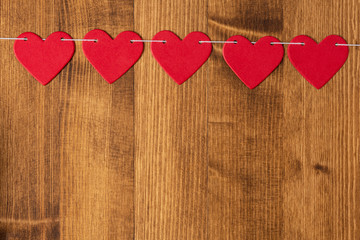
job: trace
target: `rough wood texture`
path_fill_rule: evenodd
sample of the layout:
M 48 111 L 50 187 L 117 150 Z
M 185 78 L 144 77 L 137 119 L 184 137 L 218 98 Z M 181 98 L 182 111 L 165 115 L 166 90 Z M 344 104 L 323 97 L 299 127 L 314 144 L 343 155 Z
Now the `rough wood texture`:
M 144 53 L 137 65 L 111 86 L 105 82 L 84 57 L 80 43 L 76 43 L 76 52 L 73 59 L 53 82 L 44 87 L 35 81 L 14 58 L 11 41 L 1 41 L 0 90 L 0 239 L 256 239 L 358 239 L 360 235 L 360 160 L 359 49 L 351 47 L 348 61 L 338 74 L 322 90 L 317 90 L 304 80 L 292 66 L 286 56 L 280 66 L 257 88 L 250 90 L 236 77 L 221 57 L 222 45 L 216 43 L 209 61 L 185 84 L 178 86 L 165 73 L 151 55 L 149 44 L 145 44 Z M 151 39 L 159 30 L 171 29 L 181 37 L 192 31 L 204 31 L 214 40 L 224 40 L 233 35 L 240 34 L 254 41 L 265 35 L 272 35 L 284 41 L 290 41 L 295 35 L 306 34 L 319 41 L 329 34 L 340 34 L 350 43 L 359 42 L 359 2 L 351 0 L 275 0 L 180 0 L 164 1 L 126 0 L 122 1 L 68 0 L 51 1 L 43 0 L 0 0 L 0 37 L 14 37 L 25 31 L 33 31 L 44 37 L 55 31 L 65 31 L 75 38 L 82 38 L 90 29 L 101 28 L 114 37 L 123 30 L 135 30 L 145 39 Z
M 88 62 L 82 53 L 81 44 L 77 43 L 77 49 L 71 62 L 52 83 L 45 87 L 38 84 L 16 60 L 12 52 L 12 42 L 1 41 L 0 45 L 3 56 L 1 67 L 1 119 L 0 164 L 1 168 L 0 229 L 0 238 L 19 239 L 93 239 L 112 238 L 133 239 L 134 233 L 134 110 L 134 70 L 129 71 L 121 80 L 111 85 L 107 84 Z M 122 1 L 120 5 L 115 1 L 58 1 L 51 3 L 47 0 L 27 1 L 7 1 L 1 1 L 1 36 L 16 36 L 24 31 L 33 31 L 44 37 L 54 31 L 61 30 L 69 33 L 75 38 L 82 38 L 90 29 L 103 28 L 115 37 L 119 32 L 133 28 L 133 1 Z

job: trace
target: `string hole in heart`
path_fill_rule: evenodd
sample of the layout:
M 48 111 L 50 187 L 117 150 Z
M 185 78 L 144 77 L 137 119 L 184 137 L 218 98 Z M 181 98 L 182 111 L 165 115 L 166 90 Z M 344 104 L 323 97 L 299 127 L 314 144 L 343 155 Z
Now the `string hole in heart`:
M 235 41 L 232 43 L 237 44 L 238 43 L 237 40 L 233 40 Z
M 166 40 L 163 40 L 162 43 L 165 44 L 166 44 Z
M 133 40 L 130 40 L 131 45 L 133 42 Z
M 29 39 L 25 37 L 23 40 L 26 41 Z

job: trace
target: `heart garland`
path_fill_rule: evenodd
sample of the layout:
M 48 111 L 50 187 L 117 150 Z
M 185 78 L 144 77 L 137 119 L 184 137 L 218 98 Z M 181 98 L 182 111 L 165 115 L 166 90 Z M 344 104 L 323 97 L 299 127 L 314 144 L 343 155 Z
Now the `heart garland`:
M 28 72 L 44 86 L 48 84 L 66 65 L 71 59 L 75 50 L 75 44 L 71 41 L 61 41 L 64 39 L 72 39 L 71 36 L 63 32 L 55 32 L 48 36 L 45 41 L 35 34 L 30 32 L 26 32 L 17 37 L 27 39 L 20 41 L 15 41 L 14 48 L 14 52 L 16 57 L 19 61 L 28 71 Z
M 233 36 L 226 41 L 232 42 L 236 42 L 236 44 L 224 44 L 223 51 L 223 56 L 226 62 L 238 77 L 242 80 L 245 85 L 251 89 L 255 88 L 258 85 L 281 63 L 284 55 L 284 50 L 282 45 L 278 44 L 275 45 L 271 43 L 280 42 L 280 41 L 274 37 L 268 36 L 261 38 L 253 45 L 249 40 L 242 36 Z
M 308 36 L 300 35 L 291 40 L 288 49 L 288 55 L 291 63 L 308 82 L 318 89 L 322 87 L 339 71 L 346 61 L 349 53 L 349 49 L 346 42 L 342 37 L 335 35 L 330 35 L 318 44 Z M 284 49 L 281 42 L 274 37 L 268 36 L 261 38 L 254 44 L 244 37 L 237 35 L 229 38 L 225 43 L 223 49 L 223 56 L 227 64 L 246 86 L 252 89 L 259 85 L 265 79 L 278 67 L 284 57 Z M 165 71 L 176 83 L 180 85 L 190 78 L 208 59 L 212 50 L 212 45 L 208 36 L 201 32 L 191 32 L 182 40 L 173 32 L 165 30 L 156 34 L 151 41 L 151 50 L 155 59 Z M 142 54 L 144 48 L 143 41 L 139 35 L 131 31 L 122 32 L 114 40 L 103 30 L 95 29 L 86 34 L 83 40 L 83 52 L 90 63 L 109 84 L 113 83 L 129 70 L 138 60 Z M 48 84 L 67 64 L 71 59 L 75 50 L 75 45 L 71 36 L 64 32 L 54 32 L 44 40 L 34 33 L 26 32 L 19 36 L 20 41 L 15 41 L 14 50 L 16 57 L 35 79 L 44 85 Z
M 84 39 L 97 39 L 97 41 L 84 41 L 82 45 L 85 56 L 94 67 L 109 84 L 113 83 L 132 67 L 140 57 L 143 51 L 143 42 L 132 42 L 129 40 L 141 40 L 141 37 L 137 34 L 131 31 L 127 31 L 120 33 L 114 40 L 105 32 L 96 28 L 85 35 Z
M 340 69 L 344 64 L 348 58 L 349 50 L 347 46 L 336 46 L 336 44 L 346 44 L 346 41 L 342 37 L 335 35 L 331 35 L 327 37 L 321 42 L 318 44 L 308 36 L 301 35 L 292 39 L 291 42 L 301 42 L 305 45 L 289 45 L 288 50 L 288 54 L 290 61 L 292 64 L 308 82 L 318 89 L 324 86 Z
M 164 42 L 151 42 L 151 50 L 154 57 L 161 66 L 176 83 L 180 85 L 193 75 L 206 61 L 210 56 L 212 49 L 212 44 L 202 44 L 198 41 L 210 41 L 207 35 L 201 32 L 194 32 L 190 33 L 182 40 L 172 32 L 167 30 L 157 33 L 153 38 L 153 40 L 164 40 Z

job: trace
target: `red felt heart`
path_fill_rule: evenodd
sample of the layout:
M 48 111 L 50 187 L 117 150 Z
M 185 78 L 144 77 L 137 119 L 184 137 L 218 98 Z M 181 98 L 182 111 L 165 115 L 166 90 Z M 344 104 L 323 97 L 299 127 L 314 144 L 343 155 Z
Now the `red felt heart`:
M 113 40 L 106 32 L 96 29 L 86 33 L 85 39 L 95 39 L 98 41 L 84 41 L 82 47 L 83 47 L 83 51 L 88 60 L 107 82 L 111 84 L 117 80 L 133 66 L 140 57 L 143 51 L 143 42 L 131 42 L 131 40 L 141 40 L 141 37 L 137 34 L 131 31 L 125 31 L 121 33 Z
M 223 49 L 223 56 L 228 65 L 243 82 L 248 88 L 253 89 L 258 85 L 279 65 L 283 58 L 284 52 L 282 45 L 278 44 L 270 44 L 273 42 L 280 42 L 277 38 L 271 36 L 267 36 L 260 39 L 254 44 L 244 37 L 239 35 L 230 37 L 227 41 L 236 41 L 236 43 L 225 43 Z
M 153 38 L 153 40 L 164 40 L 167 42 L 152 42 L 151 47 L 152 53 L 154 57 L 162 67 L 173 79 L 176 83 L 180 85 L 193 75 L 206 61 L 210 56 L 212 49 L 211 43 L 199 43 L 199 41 L 210 41 L 207 35 L 201 32 L 191 32 L 182 40 L 172 32 L 167 30 L 157 33 Z
M 317 44 L 314 40 L 307 36 L 301 35 L 292 39 L 291 43 L 304 43 L 304 45 L 289 45 L 288 50 L 288 55 L 290 60 L 293 65 L 305 78 L 309 82 L 318 89 L 322 87 L 337 73 L 347 60 L 349 50 L 347 46 L 337 46 L 334 44 L 346 44 L 346 41 L 342 37 L 335 35 L 331 35 L 325 38 L 321 43 Z
M 64 32 L 55 32 L 48 36 L 45 41 L 35 34 L 30 32 L 26 32 L 21 34 L 18 38 L 25 38 L 28 40 L 16 40 L 14 46 L 14 50 L 16 57 L 19 61 L 31 74 L 35 78 L 42 84 L 45 85 L 49 83 L 66 65 L 71 59 L 75 50 L 75 45 L 73 41 L 62 41 L 62 39 L 72 39 L 71 36 Z

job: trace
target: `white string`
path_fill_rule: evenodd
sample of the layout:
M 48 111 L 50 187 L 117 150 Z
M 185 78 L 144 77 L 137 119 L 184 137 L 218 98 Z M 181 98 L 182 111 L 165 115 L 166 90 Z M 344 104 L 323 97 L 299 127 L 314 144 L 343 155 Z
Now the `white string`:
M 97 39 L 66 39 L 62 38 L 61 41 L 86 41 L 97 42 Z M 29 39 L 25 38 L 0 38 L 0 40 L 21 40 L 26 41 Z M 41 39 L 45 41 L 47 39 Z
M 230 43 L 237 44 L 237 41 L 199 41 L 200 45 L 202 43 Z M 304 43 L 300 43 L 284 42 L 271 42 L 270 44 L 274 45 L 275 44 L 288 45 L 286 44 L 290 45 L 292 44 L 295 45 L 305 45 Z M 250 43 L 254 44 L 257 42 L 252 42 Z
M 202 43 L 232 43 L 236 44 L 238 42 L 236 41 L 199 41 L 200 45 Z
M 282 45 L 305 45 L 305 43 L 301 42 L 272 42 L 269 44 L 273 45 L 277 44 Z
M 301 42 L 272 42 L 269 44 L 276 45 L 274 44 L 287 45 L 305 45 L 305 43 Z M 200 40 L 199 43 L 222 43 L 226 44 L 228 43 L 237 44 L 237 41 L 206 41 Z M 97 39 L 66 39 L 62 38 L 61 41 L 79 41 L 84 42 L 82 41 L 96 42 L 99 40 Z M 150 42 L 165 43 L 168 41 L 164 40 L 130 40 L 130 42 Z M 26 41 L 29 39 L 25 38 L 14 38 L 4 37 L 0 37 L 0 40 L 21 40 Z M 342 44 L 336 43 L 335 46 L 343 46 L 356 47 L 360 47 L 360 44 Z M 254 44 L 257 42 L 252 42 L 250 43 Z M 43 39 L 41 40 L 45 40 L 47 39 Z
M 63 39 L 62 37 L 61 41 L 83 41 L 96 42 L 99 40 L 95 39 Z
M 24 40 L 24 41 L 28 39 L 26 38 L 7 38 L 1 37 L 0 40 Z
M 237 44 L 237 41 L 209 41 L 202 40 L 198 41 L 200 44 L 205 43 L 228 43 Z M 130 40 L 130 42 L 153 42 L 166 43 L 166 40 Z M 282 42 L 272 42 L 269 44 L 283 44 L 281 45 L 289 44 L 300 45 L 304 45 L 304 43 L 300 43 Z M 257 42 L 252 42 L 250 43 L 254 44 Z
M 166 43 L 166 40 L 131 40 L 129 41 L 133 43 L 134 42 L 153 42 Z
M 339 46 L 349 46 L 356 47 L 360 46 L 360 44 L 339 44 L 337 43 L 334 45 Z
M 202 43 L 231 43 L 235 44 L 238 42 L 236 41 L 199 41 L 200 45 Z M 149 42 L 166 43 L 166 40 L 130 40 L 130 42 Z M 97 39 L 60 39 L 63 41 L 86 41 L 97 42 Z M 284 45 L 288 44 L 288 45 L 292 44 L 297 45 L 305 45 L 304 43 L 300 43 L 282 42 L 272 42 L 269 44 L 280 44 Z M 27 40 L 27 38 L 0 38 L 0 40 Z M 252 42 L 250 43 L 254 44 L 257 42 Z M 340 46 L 340 44 L 336 45 L 339 46 Z M 356 46 L 360 46 L 360 45 L 356 45 Z M 44 38 L 43 40 L 45 40 Z M 349 45 L 350 47 L 350 44 Z

